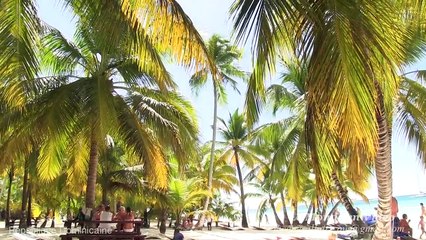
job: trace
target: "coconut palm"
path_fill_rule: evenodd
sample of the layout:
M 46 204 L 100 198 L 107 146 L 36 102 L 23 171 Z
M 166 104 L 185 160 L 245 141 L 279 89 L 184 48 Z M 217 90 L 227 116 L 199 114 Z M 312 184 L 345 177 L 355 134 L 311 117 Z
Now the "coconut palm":
M 207 190 L 200 188 L 202 180 L 195 178 L 184 179 L 172 178 L 170 181 L 167 195 L 169 199 L 169 207 L 171 211 L 175 214 L 176 218 L 176 226 L 179 226 L 181 222 L 181 217 L 182 213 L 186 210 L 190 210 L 194 206 L 199 206 L 200 201 L 211 193 Z
M 242 223 L 242 227 L 248 227 L 245 203 L 246 194 L 244 192 L 244 185 L 242 169 L 245 166 L 252 168 L 256 162 L 260 161 L 253 150 L 250 146 L 251 136 L 243 115 L 236 110 L 232 115 L 230 114 L 228 122 L 226 122 L 222 119 L 219 119 L 223 126 L 219 131 L 224 141 L 219 143 L 223 145 L 221 158 L 226 160 L 236 167 L 239 181 L 241 210 Z
M 63 0 L 64 7 L 68 8 L 76 17 L 77 21 L 93 29 L 92 33 L 98 40 L 98 45 L 107 48 L 115 48 L 121 41 L 121 32 L 123 28 L 132 31 L 131 44 L 125 47 L 125 51 L 134 53 L 140 59 L 135 63 L 140 67 L 145 66 L 146 45 L 154 45 L 156 49 L 162 52 L 167 51 L 178 63 L 187 67 L 208 68 L 216 74 L 215 66 L 210 59 L 201 37 L 184 11 L 177 1 L 154 1 L 150 0 L 136 1 L 99 1 Z M 1 2 L 0 6 L 3 10 L 0 15 L 0 73 L 2 80 L 0 99 L 10 107 L 19 106 L 25 103 L 27 83 L 20 81 L 33 79 L 38 72 L 37 48 L 43 27 L 37 13 L 36 1 L 32 0 L 19 1 L 15 0 L 6 0 Z
M 44 39 L 45 51 L 43 57 L 43 62 L 59 80 L 49 84 L 48 91 L 40 92 L 34 91 L 37 95 L 32 102 L 27 103 L 23 112 L 11 112 L 3 118 L 4 133 L 6 129 L 6 124 L 12 117 L 17 130 L 3 146 L 5 156 L 13 157 L 16 153 L 25 154 L 28 150 L 26 141 L 30 141 L 35 145 L 41 146 L 38 170 L 41 177 L 46 180 L 52 179 L 58 175 L 62 164 L 68 153 L 82 152 L 77 157 L 89 156 L 86 191 L 86 207 L 93 208 L 95 201 L 95 189 L 99 152 L 106 147 L 104 138 L 109 134 L 124 143 L 124 147 L 129 154 L 133 154 L 143 162 L 143 169 L 147 182 L 157 188 L 167 188 L 167 172 L 165 151 L 172 150 L 181 160 L 191 152 L 197 130 L 193 110 L 190 105 L 177 94 L 170 92 L 175 86 L 155 50 L 150 46 L 145 46 L 148 51 L 145 56 L 146 71 L 138 66 L 139 57 L 128 54 L 125 48 L 129 43 L 127 36 L 131 32 L 122 28 L 122 43 L 118 48 L 105 50 L 97 46 L 97 39 L 92 38 L 91 29 L 80 26 L 75 43 L 68 42 L 57 30 L 51 30 Z M 22 142 L 22 148 L 11 148 L 17 141 Z M 40 80 L 36 86 L 45 84 L 45 80 Z M 33 106 L 38 106 L 36 111 Z
M 390 145 L 390 133 L 389 120 L 393 98 L 396 94 L 399 80 L 395 66 L 403 62 L 406 54 L 405 47 L 411 36 L 403 21 L 397 20 L 404 16 L 418 16 L 414 13 L 406 14 L 407 5 L 412 9 L 423 5 L 407 1 L 394 1 L 354 2 L 341 4 L 336 1 L 327 2 L 301 1 L 284 2 L 270 1 L 260 1 L 255 4 L 250 0 L 236 0 L 231 11 L 234 17 L 237 39 L 246 39 L 248 34 L 254 32 L 253 48 L 255 52 L 256 63 L 254 73 L 251 79 L 246 100 L 249 120 L 256 119 L 259 113 L 257 105 L 262 101 L 262 94 L 256 94 L 263 91 L 263 78 L 267 71 L 274 70 L 276 54 L 287 46 L 304 60 L 309 60 L 307 79 L 306 83 L 308 95 L 307 102 L 308 122 L 307 127 L 311 134 L 308 139 L 309 145 L 320 147 L 322 151 L 313 151 L 316 155 L 311 156 L 319 192 L 326 193 L 335 155 L 343 148 L 352 153 L 351 162 L 358 162 L 358 166 L 375 164 L 379 196 L 379 218 L 374 239 L 388 239 L 392 237 L 390 212 L 392 188 Z M 340 142 L 320 137 L 332 133 L 338 134 Z
M 0 66 L 1 86 L 0 101 L 5 108 L 21 107 L 26 101 L 26 94 L 24 90 L 25 85 L 20 81 L 33 79 L 38 71 L 39 63 L 37 56 L 37 48 L 42 28 L 41 22 L 37 15 L 37 9 L 34 0 L 17 1 L 13 0 L 0 2 L 0 7 L 2 10 L 0 14 Z
M 286 125 L 282 128 L 287 129 L 291 134 L 289 140 L 281 140 L 274 146 L 280 146 L 285 149 L 290 146 L 287 150 L 285 154 L 279 154 L 277 159 L 276 167 L 284 166 L 286 161 L 282 156 L 291 156 L 290 151 L 297 146 L 303 147 L 293 153 L 301 153 L 298 166 L 291 164 L 293 170 L 297 171 L 303 166 L 307 174 L 311 169 L 312 163 L 310 162 L 313 149 L 318 149 L 314 146 L 310 146 L 306 138 L 307 132 L 306 128 L 308 116 L 306 110 L 306 99 L 307 95 L 305 83 L 307 73 L 307 69 L 306 65 L 301 65 L 300 61 L 296 59 L 290 59 L 282 62 L 287 71 L 281 75 L 282 83 L 273 85 L 268 88 L 267 94 L 273 106 L 274 114 L 279 110 L 288 110 L 293 116 L 283 121 Z M 342 184 L 343 180 L 350 179 L 358 183 L 357 187 L 353 189 L 359 193 L 366 188 L 365 180 L 370 174 L 369 168 L 365 166 L 356 177 L 352 175 L 351 168 L 346 168 L 342 171 L 342 165 L 336 164 L 331 176 L 334 186 L 338 189 L 339 199 L 343 202 L 346 209 L 351 216 L 357 216 L 357 212 L 348 196 L 348 192 Z M 301 193 L 306 192 L 303 188 L 309 175 L 303 176 L 299 174 L 300 179 L 296 182 L 301 183 L 298 188 L 294 188 L 296 185 L 291 182 L 287 182 L 293 191 L 289 192 L 299 196 L 297 201 L 300 201 Z M 315 194 L 315 198 L 313 198 L 314 204 L 313 208 L 318 207 L 319 203 L 324 202 L 322 205 L 326 207 L 328 200 L 334 198 L 332 188 L 327 194 Z M 360 227 L 364 225 L 361 219 L 355 218 L 353 222 Z M 348 153 L 340 153 L 342 158 L 348 158 Z M 274 134 L 281 131 L 275 129 L 270 133 Z M 285 134 L 278 134 L 278 136 L 285 136 Z M 305 149 L 309 149 L 309 151 L 305 153 Z M 308 160 L 308 164 L 302 162 Z M 303 146 L 307 146 L 304 150 Z M 295 141 L 292 146 L 292 141 Z
M 215 34 L 207 41 L 207 49 L 208 53 L 220 74 L 211 74 L 211 72 L 208 68 L 204 68 L 192 75 L 190 82 L 192 89 L 198 92 L 200 88 L 208 84 L 208 80 L 210 80 L 213 87 L 213 112 L 212 135 L 209 166 L 208 188 L 211 192 L 212 186 L 214 167 L 214 159 L 216 139 L 218 102 L 221 101 L 226 102 L 225 84 L 230 83 L 235 90 L 237 81 L 232 78 L 234 77 L 241 78 L 245 78 L 245 73 L 235 66 L 236 65 L 235 61 L 239 60 L 242 55 L 236 46 L 231 45 L 228 40 L 226 40 Z M 207 211 L 210 199 L 208 197 L 204 203 L 204 211 Z M 204 215 L 202 215 L 197 225 L 202 225 L 204 222 Z
M 212 183 L 212 187 L 211 191 L 214 194 L 220 191 L 228 194 L 233 191 L 234 185 L 238 184 L 238 180 L 235 175 L 235 168 L 229 165 L 224 159 L 220 159 L 220 150 L 215 150 L 215 159 L 213 167 L 214 167 Z M 198 178 L 202 178 L 206 189 L 208 188 L 208 181 L 210 169 L 210 155 L 211 143 L 209 142 L 201 146 L 200 153 L 201 161 L 197 160 L 191 162 L 186 174 L 190 178 L 196 177 Z
M 142 181 L 143 176 L 141 170 L 137 168 L 129 168 L 125 154 L 122 148 L 118 145 L 117 145 L 112 141 L 110 141 L 106 149 L 100 155 L 100 170 L 98 173 L 98 182 L 102 190 L 102 203 L 106 205 L 110 203 L 109 198 L 112 193 L 119 190 L 130 193 L 136 193 L 140 191 L 142 187 Z
M 271 177 L 269 176 L 269 172 L 264 172 L 263 175 L 264 173 L 263 179 L 258 182 L 260 183 L 253 183 L 252 185 L 261 192 L 258 196 L 263 197 L 260 201 L 256 214 L 256 217 L 259 222 L 259 226 L 262 219 L 268 209 L 272 209 L 277 226 L 282 227 L 284 226 L 281 220 L 278 215 L 276 206 L 276 202 L 279 198 L 273 195 L 273 184 L 274 184 Z

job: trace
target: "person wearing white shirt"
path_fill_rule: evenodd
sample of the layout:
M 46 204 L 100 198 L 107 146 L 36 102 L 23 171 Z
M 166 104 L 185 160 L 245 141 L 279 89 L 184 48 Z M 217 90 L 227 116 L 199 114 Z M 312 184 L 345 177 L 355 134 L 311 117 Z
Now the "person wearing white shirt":
M 100 221 L 112 221 L 113 215 L 114 214 L 110 211 L 110 207 L 106 205 L 105 210 L 106 211 L 102 211 L 100 215 Z M 107 229 L 115 229 L 115 224 L 113 223 L 100 223 L 98 227 L 98 228 Z

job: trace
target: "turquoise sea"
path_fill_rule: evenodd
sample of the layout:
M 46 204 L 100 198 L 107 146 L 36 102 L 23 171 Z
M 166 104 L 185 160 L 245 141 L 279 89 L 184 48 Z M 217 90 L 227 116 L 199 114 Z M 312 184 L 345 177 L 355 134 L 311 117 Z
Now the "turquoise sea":
M 398 216 L 401 218 L 404 213 L 408 215 L 408 218 L 412 220 L 410 224 L 414 231 L 415 236 L 417 231 L 420 216 L 421 212 L 420 203 L 424 203 L 426 206 L 426 194 L 420 194 L 416 195 L 396 196 L 398 201 L 399 211 Z M 268 221 L 264 218 L 260 224 L 256 219 L 257 206 L 252 204 L 247 208 L 248 215 L 249 225 L 254 226 L 276 226 L 272 210 L 267 211 Z M 355 208 L 359 208 L 362 216 L 372 215 L 375 216 L 376 212 L 374 209 L 377 205 L 377 199 L 371 199 L 368 203 L 362 200 L 357 200 L 353 202 Z M 338 210 L 340 211 L 340 215 L 339 219 L 340 223 L 350 223 L 351 219 L 349 215 L 343 205 L 339 205 Z M 298 208 L 298 219 L 301 223 L 306 216 L 307 210 L 307 206 L 301 204 Z M 293 211 L 291 208 L 287 208 L 289 215 L 290 221 L 293 216 Z M 283 215 L 282 210 L 278 210 L 278 216 L 282 219 Z M 334 219 L 330 218 L 328 224 L 333 224 L 333 220 Z M 331 210 L 332 206 L 330 205 L 327 211 Z M 318 218 L 317 221 L 318 224 Z

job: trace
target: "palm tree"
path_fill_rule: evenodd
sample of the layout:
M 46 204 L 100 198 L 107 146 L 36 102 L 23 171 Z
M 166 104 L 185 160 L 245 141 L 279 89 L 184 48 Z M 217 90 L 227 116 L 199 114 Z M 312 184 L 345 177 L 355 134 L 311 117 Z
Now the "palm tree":
M 234 16 L 236 35 L 239 40 L 246 39 L 249 33 L 254 32 L 253 48 L 255 52 L 256 63 L 254 73 L 251 78 L 246 101 L 250 124 L 257 118 L 259 111 L 258 105 L 262 102 L 263 79 L 267 71 L 274 70 L 275 57 L 279 51 L 288 46 L 305 61 L 309 59 L 308 72 L 306 84 L 308 93 L 307 102 L 308 122 L 307 127 L 311 134 L 308 140 L 312 148 L 314 143 L 323 150 L 313 152 L 313 167 L 319 192 L 326 192 L 333 165 L 334 156 L 342 147 L 355 156 L 349 159 L 354 162 L 359 162 L 358 166 L 375 164 L 379 196 L 379 218 L 374 239 L 391 239 L 392 235 L 390 219 L 390 212 L 392 192 L 392 177 L 389 173 L 391 168 L 389 114 L 392 110 L 392 102 L 397 90 L 399 81 L 395 66 L 402 63 L 406 55 L 405 47 L 413 32 L 407 29 L 404 21 L 397 20 L 404 16 L 413 16 L 418 20 L 416 11 L 406 15 L 408 5 L 410 11 L 417 8 L 423 10 L 422 5 L 410 1 L 400 2 L 379 1 L 341 4 L 336 1 L 327 2 L 301 1 L 284 2 L 272 1 L 260 1 L 255 4 L 250 0 L 236 0 L 231 10 Z M 335 132 L 343 145 L 339 147 L 337 141 L 320 137 Z
M 238 184 L 238 179 L 236 178 L 235 169 L 234 167 L 228 165 L 228 162 L 220 158 L 221 151 L 217 149 L 215 151 L 214 167 L 212 183 L 212 188 L 211 192 L 215 194 L 219 192 L 223 192 L 228 194 L 232 192 L 234 185 Z M 186 176 L 190 178 L 199 178 L 203 179 L 203 184 L 207 190 L 208 186 L 208 179 L 210 171 L 210 155 L 211 143 L 209 142 L 201 146 L 200 152 L 200 156 L 202 160 L 194 159 L 196 161 L 191 161 L 188 169 L 186 172 Z
M 33 79 L 38 71 L 39 67 L 39 62 L 37 56 L 37 48 L 42 30 L 42 25 L 37 15 L 37 9 L 33 0 L 21 1 L 9 0 L 0 2 L 0 8 L 3 9 L 0 14 L 0 66 L 1 86 L 0 101 L 5 108 L 12 108 L 21 107 L 26 101 L 25 85 L 21 81 Z
M 212 191 L 212 186 L 214 167 L 214 159 L 216 139 L 217 123 L 217 113 L 219 100 L 226 102 L 225 84 L 230 83 L 235 90 L 236 88 L 236 82 L 232 77 L 245 78 L 245 73 L 235 66 L 235 61 L 241 59 L 241 53 L 236 46 L 230 45 L 229 41 L 222 38 L 218 35 L 214 34 L 207 42 L 207 51 L 220 74 L 212 74 L 208 68 L 204 68 L 192 75 L 190 82 L 191 88 L 197 92 L 199 89 L 207 84 L 209 73 L 213 89 L 213 112 L 212 135 L 210 154 L 208 184 L 208 189 Z M 207 211 L 210 200 L 208 197 L 205 202 L 203 211 Z M 201 226 L 204 222 L 204 214 L 202 214 L 197 225 Z
M 260 161 L 253 151 L 250 148 L 250 140 L 249 129 L 248 129 L 243 115 L 238 113 L 237 109 L 229 118 L 228 122 L 226 122 L 222 119 L 219 120 L 223 123 L 223 128 L 220 128 L 220 133 L 225 142 L 220 142 L 223 146 L 221 159 L 225 159 L 235 165 L 237 172 L 239 181 L 240 193 L 241 210 L 242 222 L 242 227 L 247 228 L 248 226 L 245 203 L 246 196 L 244 192 L 244 185 L 242 169 L 244 165 L 248 167 L 253 167 L 256 162 Z
M 305 110 L 306 106 L 306 96 L 308 95 L 305 89 L 305 82 L 307 74 L 307 66 L 302 66 L 300 61 L 293 59 L 287 61 L 283 61 L 283 65 L 287 70 L 287 72 L 281 75 L 282 80 L 282 84 L 275 84 L 268 88 L 268 96 L 273 99 L 272 104 L 273 102 L 274 114 L 278 110 L 283 108 L 292 112 L 297 116 L 299 116 L 294 119 L 298 119 L 299 123 L 294 123 L 304 137 L 306 134 L 306 120 L 308 117 Z M 342 176 L 342 165 L 337 164 L 332 173 L 331 176 L 333 183 L 337 189 L 339 194 L 339 198 L 343 203 L 346 209 L 351 216 L 356 216 L 357 214 L 348 196 L 347 191 L 342 185 L 337 173 Z M 361 184 L 365 178 L 371 173 L 368 168 L 361 169 L 363 174 L 361 178 L 356 180 L 359 184 L 359 189 L 366 186 Z M 309 146 L 307 141 L 302 142 L 310 149 L 315 149 L 315 147 Z M 350 169 L 346 169 L 346 173 L 350 175 Z M 362 223 L 356 219 L 357 224 L 362 225 Z M 329 198 L 334 197 L 329 194 Z M 305 140 L 305 138 L 300 138 L 301 140 Z M 326 195 L 322 194 L 323 198 Z
M 132 33 L 131 39 L 132 44 L 126 46 L 124 50 L 138 55 L 137 65 L 141 68 L 145 66 L 146 45 L 152 45 L 161 52 L 166 51 L 170 53 L 177 62 L 189 68 L 194 67 L 198 69 L 209 68 L 215 75 L 217 71 L 208 54 L 202 38 L 180 5 L 175 0 L 165 1 L 155 1 L 145 0 L 136 2 L 127 0 L 121 1 L 115 0 L 106 2 L 95 0 L 88 1 L 76 0 L 63 0 L 64 7 L 71 9 L 79 22 L 93 29 L 94 38 L 98 39 L 98 44 L 106 48 L 115 48 L 121 41 L 121 29 L 129 29 Z M 27 85 L 26 80 L 33 79 L 38 72 L 37 48 L 43 28 L 37 13 L 36 1 L 32 0 L 19 1 L 15 0 L 6 0 L 1 2 L 0 6 L 3 10 L 0 15 L 0 73 L 2 80 L 0 99 L 10 107 L 18 107 L 25 104 Z
M 270 173 L 266 172 L 264 178 L 258 183 L 253 183 L 252 185 L 257 189 L 261 191 L 261 193 L 257 195 L 263 197 L 260 201 L 256 215 L 256 217 L 260 224 L 265 213 L 268 209 L 272 209 L 277 226 L 281 227 L 285 226 L 284 225 L 278 215 L 277 210 L 275 204 L 278 199 L 276 196 L 273 196 L 272 183 L 272 178 L 268 176 L 269 174 Z
M 128 167 L 128 162 L 125 155 L 124 150 L 120 146 L 115 144 L 112 139 L 108 143 L 108 145 L 104 152 L 101 153 L 100 158 L 100 170 L 98 174 L 98 182 L 101 187 L 102 191 L 102 203 L 106 205 L 110 203 L 109 197 L 113 191 L 117 191 L 119 190 L 130 193 L 135 193 L 139 192 L 142 187 L 142 181 L 143 176 L 140 170 L 141 168 L 134 168 Z
M 184 211 L 189 209 L 194 206 L 198 206 L 201 200 L 210 194 L 209 190 L 204 190 L 200 188 L 202 180 L 196 178 L 182 179 L 172 178 L 170 181 L 168 192 L 167 194 L 169 199 L 169 207 L 171 211 L 175 214 L 176 218 L 176 226 L 179 226 L 181 223 L 181 216 Z
M 147 182 L 155 188 L 167 188 L 167 172 L 165 152 L 171 150 L 181 159 L 185 159 L 194 147 L 193 141 L 197 133 L 194 112 L 189 103 L 181 98 L 178 94 L 170 92 L 175 86 L 163 65 L 158 54 L 152 46 L 146 45 L 146 70 L 138 67 L 139 58 L 128 53 L 125 49 L 129 42 L 126 36 L 131 33 L 122 28 L 122 46 L 108 51 L 97 46 L 97 39 L 92 38 L 91 29 L 80 26 L 76 44 L 67 41 L 57 30 L 51 30 L 44 39 L 45 51 L 43 61 L 51 70 L 57 80 L 49 84 L 49 90 L 37 94 L 33 101 L 26 104 L 23 112 L 11 112 L 3 118 L 3 123 L 8 122 L 13 116 L 18 129 L 3 146 L 3 154 L 13 156 L 17 152 L 23 154 L 28 151 L 24 143 L 21 149 L 11 147 L 15 141 L 30 141 L 41 147 L 38 167 L 40 176 L 47 180 L 51 180 L 59 174 L 66 153 L 75 153 L 77 148 L 89 156 L 86 191 L 86 208 L 93 208 L 95 204 L 95 190 L 99 152 L 106 147 L 104 139 L 108 134 L 123 141 L 125 150 L 144 162 L 144 171 Z M 36 87 L 47 83 L 44 79 L 37 82 Z M 125 91 L 127 95 L 120 95 Z M 36 112 L 34 106 L 38 106 Z M 81 153 L 77 156 L 85 156 Z

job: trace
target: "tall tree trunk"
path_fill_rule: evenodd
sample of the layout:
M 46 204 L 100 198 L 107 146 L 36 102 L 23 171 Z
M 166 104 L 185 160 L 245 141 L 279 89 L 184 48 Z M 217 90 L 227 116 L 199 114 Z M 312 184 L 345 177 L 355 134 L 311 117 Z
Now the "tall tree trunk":
M 302 223 L 303 226 L 307 226 L 308 224 L 309 217 L 313 207 L 313 203 L 311 202 L 308 208 L 308 210 L 304 219 Z
M 102 203 L 105 205 L 109 205 L 108 202 L 108 192 L 105 186 L 105 189 L 103 186 L 102 191 Z
M 336 172 L 332 172 L 332 179 L 337 190 L 340 201 L 344 206 L 347 211 L 351 217 L 354 225 L 358 228 L 356 229 L 360 229 L 363 227 L 365 227 L 365 223 L 358 217 L 358 213 L 354 207 L 353 206 L 351 201 L 348 196 L 348 191 L 343 187 L 338 178 Z
M 29 158 L 26 158 L 24 166 L 23 186 L 22 191 L 22 192 L 21 213 L 19 227 L 21 229 L 26 229 L 27 227 L 26 220 L 27 212 L 26 214 L 27 209 L 28 191 L 28 183 L 29 163 Z
M 283 227 L 283 224 L 280 219 L 277 212 L 275 207 L 274 202 L 272 199 L 272 195 L 270 193 L 269 196 L 269 200 L 271 207 L 272 208 L 276 223 L 279 227 Z
M 14 163 L 12 163 L 10 170 L 9 168 L 8 179 L 9 183 L 7 195 L 6 206 L 5 225 L 5 229 L 9 228 L 10 224 L 9 224 L 11 219 L 9 218 L 11 217 L 10 204 L 11 194 L 13 183 L 15 168 Z
M 87 184 L 86 189 L 86 193 L 85 204 L 87 208 L 91 208 L 93 212 L 95 205 L 96 184 L 97 174 L 97 169 L 99 157 L 98 152 L 98 144 L 94 134 L 92 134 L 91 141 L 90 155 L 89 164 Z
M 378 126 L 378 137 L 377 154 L 375 164 L 375 168 L 378 192 L 378 217 L 376 223 L 376 228 L 374 233 L 373 240 L 392 239 L 393 237 L 391 219 L 392 182 L 392 174 L 391 149 L 391 141 L 384 103 L 384 98 L 381 87 L 376 79 L 374 79 L 375 88 L 377 95 L 376 114 L 376 118 Z
M 27 226 L 31 226 L 32 218 L 32 190 L 31 192 L 32 186 L 32 181 L 30 178 L 28 181 L 28 204 L 27 213 L 27 217 L 26 222 L 27 220 Z
M 300 224 L 298 220 L 298 203 L 294 201 L 293 202 L 294 211 L 292 225 L 295 226 L 301 225 Z
M 280 192 L 280 195 L 283 207 L 282 206 L 283 212 L 284 222 L 284 226 L 289 226 L 291 225 L 288 214 L 286 207 L 285 198 L 283 192 Z
M 333 214 L 334 212 L 340 204 L 341 203 L 340 199 L 332 208 L 325 219 L 325 224 L 327 224 L 329 219 Z
M 149 213 L 152 209 L 151 208 L 149 212 L 147 207 L 146 209 L 145 207 L 143 215 L 143 227 L 145 228 L 149 228 L 150 226 L 149 227 L 149 222 L 148 217 L 149 219 Z
M 316 223 L 315 222 L 316 218 L 315 220 L 316 216 L 316 209 L 317 211 L 316 206 L 317 205 L 313 204 L 311 217 L 310 224 L 308 225 L 315 226 Z
M 159 229 L 160 233 L 165 234 L 166 232 L 166 223 L 167 217 L 168 213 L 167 215 L 167 210 L 165 209 L 161 209 L 160 215 L 159 218 L 160 224 Z
M 56 211 L 54 208 L 52 211 L 52 219 L 51 226 L 49 227 L 54 228 L 55 226 L 55 217 Z
M 213 84 L 213 92 L 214 100 L 213 104 L 214 104 L 213 114 L 212 135 L 212 141 L 210 153 L 209 167 L 208 184 L 208 192 L 212 192 L 213 173 L 214 167 L 214 161 L 215 145 L 216 141 L 217 123 L 217 117 L 218 99 L 217 84 L 214 79 L 212 80 Z M 205 213 L 207 212 L 209 204 L 210 204 L 210 197 L 207 196 L 204 203 L 203 210 L 199 219 L 196 226 L 199 227 L 203 226 L 205 221 Z
M 321 224 L 320 222 L 321 226 L 324 226 L 328 223 L 325 221 L 325 217 L 327 208 L 327 204 L 324 203 L 322 207 L 322 209 L 320 214 Z
M 248 224 L 247 220 L 245 202 L 245 196 L 244 189 L 243 178 L 241 170 L 240 162 L 239 161 L 238 148 L 236 147 L 234 147 L 234 153 L 236 164 L 239 181 L 240 187 L 240 195 L 241 193 L 240 199 L 241 203 L 242 223 L 242 227 L 244 228 L 248 228 Z

